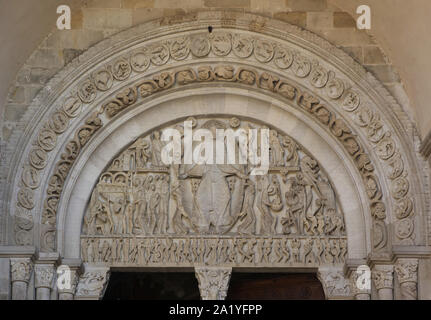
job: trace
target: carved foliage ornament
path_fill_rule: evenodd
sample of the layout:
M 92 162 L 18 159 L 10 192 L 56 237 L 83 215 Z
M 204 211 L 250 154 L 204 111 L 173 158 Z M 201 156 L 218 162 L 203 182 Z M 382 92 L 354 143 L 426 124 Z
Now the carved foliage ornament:
M 19 281 L 29 283 L 33 268 L 33 264 L 30 259 L 24 258 L 12 258 L 14 259 L 10 259 L 11 267 L 11 276 L 12 282 Z
M 53 282 L 55 269 L 53 265 L 36 265 L 35 268 L 35 287 L 38 288 L 44 287 L 45 288 L 51 288 Z
M 400 284 L 400 292 L 403 299 L 408 300 L 416 300 L 418 295 L 417 281 L 418 281 L 418 259 L 399 259 L 395 266 L 395 271 L 397 275 L 398 280 Z
M 398 279 L 399 283 L 410 282 L 417 282 L 418 259 L 399 259 L 396 265 L 395 264 L 395 269 Z
M 197 278 L 202 299 L 205 300 L 225 300 L 227 293 L 231 276 L 232 270 L 231 268 L 222 268 L 200 267 L 196 267 L 195 270 L 196 278 Z
M 372 278 L 374 283 L 377 290 L 382 289 L 388 289 L 386 288 L 392 289 L 393 287 L 393 266 L 380 266 L 380 268 L 375 267 L 377 268 L 376 269 L 372 271 Z
M 376 144 L 376 151 L 381 159 L 391 168 L 388 179 L 396 179 L 402 175 L 406 179 L 407 174 L 404 170 L 404 163 L 399 152 L 376 111 L 372 111 L 365 105 L 361 104 L 359 94 L 347 88 L 343 81 L 335 76 L 334 72 L 326 70 L 303 55 L 274 41 L 242 34 L 224 32 L 219 34 L 213 34 L 210 39 L 207 33 L 175 38 L 166 42 L 138 49 L 129 56 L 116 60 L 113 64 L 94 72 L 90 78 L 81 82 L 77 89 L 77 94 L 66 98 L 63 105 L 40 132 L 34 149 L 29 152 L 28 163 L 37 170 L 43 170 L 47 163 L 48 153 L 54 149 L 58 135 L 65 131 L 70 119 L 77 117 L 82 109 L 82 104 L 88 104 L 94 101 L 98 91 L 110 90 L 114 81 L 122 81 L 130 76 L 132 70 L 139 73 L 147 70 L 151 64 L 158 66 L 165 64 L 171 58 L 178 60 L 186 59 L 190 52 L 197 58 L 205 57 L 213 51 L 213 55 L 234 55 L 242 59 L 249 58 L 254 51 L 254 57 L 261 63 L 268 63 L 272 61 L 277 68 L 284 69 L 292 68 L 294 75 L 298 77 L 309 77 L 311 84 L 317 88 L 324 88 L 327 95 L 340 105 L 340 109 L 349 112 L 358 125 L 364 128 L 371 142 Z M 409 224 L 413 228 L 411 218 L 414 214 L 411 203 L 408 193 L 408 184 L 398 179 L 394 184 L 394 199 L 400 203 L 395 210 L 402 226 Z M 18 198 L 18 207 L 31 211 L 34 206 L 33 193 L 39 186 L 36 172 L 27 170 L 25 180 Z M 281 82 L 276 85 L 267 80 L 259 80 L 259 87 L 279 93 L 286 97 L 291 97 L 297 93 L 293 87 Z M 167 74 L 144 85 L 141 91 L 153 93 L 160 89 L 169 87 L 170 79 Z M 133 89 L 124 93 L 125 99 L 118 98 L 107 110 L 113 110 L 112 115 L 133 103 Z M 228 80 L 230 75 L 200 69 L 198 81 Z M 396 227 L 396 233 L 402 244 L 412 244 L 414 232 L 404 233 L 405 227 Z M 18 226 L 18 232 L 15 237 L 17 244 L 22 245 L 29 244 L 27 240 L 33 238 L 27 234 L 30 230 L 23 230 Z M 325 107 L 318 107 L 314 112 L 325 125 L 332 115 Z M 255 73 L 243 73 L 241 83 L 253 85 Z M 357 161 L 362 163 L 360 170 L 370 168 L 368 156 L 358 155 Z M 195 81 L 192 74 L 188 74 L 193 78 L 186 78 L 187 74 L 183 72 L 182 85 Z M 352 153 L 356 147 L 351 138 L 345 143 L 349 143 Z M 278 81 L 275 76 L 271 81 Z M 384 247 L 384 243 L 377 246 Z M 382 140 L 385 135 L 387 140 Z M 380 211 L 382 206 L 378 205 Z
M 77 288 L 76 292 L 76 296 L 93 297 L 99 298 L 103 296 L 104 292 L 109 281 L 110 271 L 106 270 L 91 270 L 86 272 L 80 277 Z
M 324 287 L 326 297 L 330 298 L 341 297 L 346 297 L 350 296 L 351 292 L 351 284 L 349 280 L 345 278 L 343 271 L 333 270 L 319 270 L 318 275 L 321 282 Z

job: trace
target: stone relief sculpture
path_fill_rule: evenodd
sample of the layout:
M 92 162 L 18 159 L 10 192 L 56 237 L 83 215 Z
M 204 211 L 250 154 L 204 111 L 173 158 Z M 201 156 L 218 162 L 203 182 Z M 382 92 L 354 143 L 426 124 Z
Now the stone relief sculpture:
M 267 175 L 250 175 L 252 164 L 180 164 L 164 165 L 160 156 L 165 143 L 161 140 L 161 130 L 139 139 L 112 161 L 107 171 L 102 174 L 93 192 L 87 213 L 84 218 L 82 241 L 82 255 L 86 262 L 107 262 L 117 264 L 186 264 L 201 263 L 210 265 L 225 264 L 298 264 L 343 263 L 347 250 L 343 213 L 337 203 L 335 193 L 326 175 L 313 158 L 289 137 L 271 128 L 270 147 L 270 167 Z M 206 128 L 214 132 L 218 129 L 265 128 L 261 125 L 237 119 L 211 118 L 191 119 L 195 129 Z M 181 129 L 181 123 L 174 126 Z
M 232 271 L 232 268 L 221 268 L 201 267 L 195 269 L 196 275 L 199 285 L 201 296 L 203 300 L 225 300 L 227 294 Z
M 322 88 L 322 92 L 338 107 L 340 112 L 358 125 L 368 139 L 369 146 L 375 146 L 378 159 L 387 172 L 387 176 L 379 174 L 366 151 L 357 138 L 357 133 L 349 129 L 330 108 L 320 104 L 319 99 L 290 83 L 289 79 L 242 67 L 236 70 L 231 66 L 200 66 L 196 71 L 191 68 L 170 72 L 165 70 L 152 78 L 125 89 L 109 99 L 99 112 L 113 117 L 142 98 L 177 85 L 185 85 L 199 81 L 231 81 L 271 91 L 293 101 L 316 117 L 335 134 L 351 155 L 364 177 L 364 183 L 370 187 L 370 207 L 373 218 L 373 249 L 384 251 L 388 245 L 388 236 L 386 210 L 391 206 L 397 220 L 394 229 L 394 244 L 411 245 L 418 241 L 414 223 L 416 205 L 412 197 L 409 168 L 401 154 L 402 146 L 381 113 L 369 106 L 370 102 L 360 89 L 348 81 L 342 80 L 339 73 L 330 70 L 307 54 L 299 51 L 292 45 L 273 38 L 264 38 L 257 34 L 226 29 L 211 35 L 204 33 L 176 36 L 170 39 L 150 44 L 145 43 L 120 57 L 115 58 L 82 79 L 68 97 L 64 97 L 58 108 L 40 129 L 21 171 L 22 176 L 16 201 L 14 228 L 16 245 L 33 245 L 33 226 L 39 221 L 34 221 L 35 207 L 39 205 L 35 195 L 40 187 L 40 180 L 48 162 L 48 158 L 63 134 L 86 106 L 91 104 L 100 93 L 111 89 L 114 83 L 126 80 L 134 73 L 143 73 L 151 66 L 169 65 L 168 60 L 182 61 L 187 59 L 196 60 L 207 57 L 224 57 L 244 59 L 255 59 L 262 64 L 273 65 L 282 72 L 290 68 L 294 76 L 309 82 L 316 88 Z M 41 233 L 41 246 L 43 251 L 55 251 L 55 230 L 57 207 L 64 183 L 55 171 L 51 181 L 56 193 L 50 188 L 45 196 Z M 384 179 L 391 187 L 389 199 L 384 199 L 379 187 Z M 82 148 L 78 145 L 69 158 L 67 163 L 63 163 L 63 169 L 70 167 Z M 186 221 L 185 210 L 179 209 L 175 220 Z M 295 229 L 294 219 L 284 220 L 286 229 Z M 276 161 L 279 149 L 276 143 L 272 151 Z M 148 149 L 143 146 L 141 152 L 148 155 Z M 285 152 L 289 153 L 287 145 L 282 142 Z M 67 176 L 69 170 L 63 170 L 62 174 Z M 180 228 L 181 224 L 176 222 L 175 228 Z M 94 128 L 87 139 L 98 129 Z M 338 127 L 343 125 L 344 129 L 340 131 Z M 292 164 L 297 159 L 291 158 Z

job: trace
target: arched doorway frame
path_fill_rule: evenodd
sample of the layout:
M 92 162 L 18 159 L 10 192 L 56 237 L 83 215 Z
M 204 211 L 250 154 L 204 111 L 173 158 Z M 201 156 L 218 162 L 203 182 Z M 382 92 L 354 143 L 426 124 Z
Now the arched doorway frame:
M 370 159 L 376 173 L 373 178 L 377 179 L 377 192 L 382 195 L 371 201 L 368 216 L 379 222 L 373 226 L 374 238 L 385 238 L 385 245 L 366 252 L 382 259 L 391 259 L 392 245 L 420 245 L 426 242 L 422 223 L 426 209 L 427 183 L 413 183 L 425 179 L 421 174 L 424 164 L 418 155 L 409 131 L 410 125 L 407 120 L 402 120 L 403 110 L 377 80 L 347 55 L 313 34 L 281 22 L 248 14 L 235 19 L 221 12 L 205 12 L 198 15 L 199 21 L 182 21 L 169 26 L 163 26 L 160 20 L 148 23 L 112 37 L 91 49 L 53 79 L 34 102 L 27 115 L 34 120 L 22 136 L 23 146 L 9 154 L 15 165 L 10 170 L 11 183 L 5 203 L 6 209 L 14 217 L 7 222 L 14 232 L 9 237 L 19 245 L 35 245 L 43 251 L 52 252 L 58 251 L 55 244 L 58 232 L 65 227 L 57 224 L 57 207 L 49 215 L 55 219 L 47 223 L 46 216 L 47 190 L 38 186 L 47 186 L 58 168 L 58 161 L 66 145 L 88 118 L 90 111 L 94 112 L 108 96 L 120 92 L 120 86 L 126 87 L 134 81 L 149 79 L 167 68 L 192 66 L 197 61 L 210 65 L 222 63 L 261 69 L 259 77 L 275 84 L 280 83 L 275 78 L 282 77 L 299 85 L 302 92 L 311 92 L 335 115 L 356 135 L 360 145 Z M 123 81 L 119 75 L 115 79 L 107 66 L 117 67 L 117 61 L 124 55 L 129 57 L 133 50 L 143 44 L 153 45 L 183 34 L 205 34 L 207 24 L 232 36 L 239 34 L 255 38 L 252 50 L 256 53 L 260 45 L 263 49 L 268 41 L 274 45 L 270 57 L 261 56 L 259 60 L 253 52 L 245 59 L 234 54 L 231 47 L 227 53 L 214 51 L 214 39 L 208 40 L 208 54 L 191 53 L 187 50 L 187 57 L 170 57 L 170 48 L 157 45 L 153 49 L 167 50 L 168 58 L 157 55 L 155 50 L 149 62 L 149 69 L 141 74 L 134 72 Z M 58 106 L 72 107 L 70 96 L 78 97 L 85 106 L 80 114 L 71 109 L 70 119 L 65 120 L 58 116 Z M 45 148 L 50 157 L 42 160 L 44 169 L 35 168 L 34 161 L 39 155 L 34 153 L 35 144 Z M 294 54 L 281 62 L 282 68 L 274 62 L 278 46 L 286 47 Z M 355 122 L 351 117 L 359 109 L 366 111 L 362 106 L 371 106 L 370 113 L 364 112 L 361 120 Z M 63 185 L 59 187 L 59 195 L 51 199 L 55 206 L 63 204 Z M 325 75 L 312 84 L 309 79 L 316 70 Z M 352 101 L 342 109 L 340 102 L 346 98 L 346 91 Z M 165 90 L 158 83 L 151 94 L 159 94 Z M 259 89 L 275 92 L 279 89 L 259 85 Z M 68 183 L 75 174 L 72 170 L 62 183 Z M 96 83 L 101 76 L 107 76 L 107 83 Z M 109 120 L 102 114 L 102 131 Z M 100 129 L 98 124 L 89 131 L 91 135 Z M 34 174 L 40 177 L 39 182 L 28 178 Z M 410 194 L 419 195 L 412 203 Z M 342 136 L 344 128 L 335 128 Z M 393 164 L 396 170 L 387 172 Z M 46 106 L 43 110 L 37 110 L 40 105 Z M 124 104 L 119 109 L 130 109 Z M 359 95 L 360 105 L 355 105 Z M 55 117 L 45 121 L 50 115 Z M 82 151 L 90 146 L 84 145 Z M 377 145 L 370 137 L 378 141 Z M 309 102 L 305 100 L 303 107 Z M 218 41 L 224 41 L 222 36 Z

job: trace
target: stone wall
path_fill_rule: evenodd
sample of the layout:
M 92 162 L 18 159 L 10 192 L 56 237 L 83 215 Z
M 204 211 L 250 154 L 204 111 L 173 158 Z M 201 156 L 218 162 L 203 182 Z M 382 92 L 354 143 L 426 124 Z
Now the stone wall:
M 45 39 L 24 64 L 10 88 L 8 97 L 3 110 L 0 137 L 7 144 L 13 131 L 18 124 L 31 102 L 47 81 L 66 65 L 90 47 L 109 36 L 136 25 L 159 18 L 165 17 L 166 25 L 178 20 L 194 20 L 196 12 L 207 10 L 226 10 L 226 14 L 234 17 L 245 12 L 251 12 L 284 21 L 312 31 L 343 49 L 375 75 L 406 108 L 409 104 L 400 79 L 391 64 L 374 39 L 365 32 L 356 29 L 356 22 L 352 16 L 329 4 L 324 0 L 274 0 L 270 1 L 254 0 L 231 0 L 227 1 L 203 0 L 185 0 L 180 2 L 169 0 L 111 0 L 107 1 L 93 0 L 72 12 L 72 30 L 59 31 L 55 30 Z
M 177 8 L 178 1 L 168 1 L 110 0 L 108 1 L 89 1 L 85 6 L 73 12 L 73 31 L 55 31 L 47 37 L 27 61 L 17 76 L 16 83 L 12 86 L 2 118 L 1 143 L 16 147 L 16 143 L 34 114 L 41 111 L 38 104 L 33 104 L 30 112 L 26 112 L 34 98 L 53 76 L 90 47 L 103 40 L 121 31 L 154 19 L 162 18 L 162 25 L 169 26 L 178 21 L 197 21 L 197 12 L 212 10 L 223 10 L 224 14 L 233 21 L 247 11 L 263 16 L 281 20 L 312 31 L 344 50 L 358 62 L 370 71 L 389 89 L 400 102 L 404 109 L 408 109 L 409 103 L 402 87 L 402 83 L 378 45 L 367 33 L 356 29 L 354 19 L 348 14 L 337 9 L 324 0 L 287 0 L 283 1 L 231 0 L 227 1 L 201 0 L 185 0 L 180 3 L 181 8 Z M 409 133 L 400 149 L 412 151 L 406 155 L 416 160 L 412 144 L 415 140 L 413 122 L 402 121 L 411 117 L 408 113 L 404 113 L 400 107 L 395 106 L 400 121 L 389 127 L 397 134 L 397 130 Z M 0 298 L 7 296 L 9 280 L 1 277 L 7 273 L 9 278 L 8 263 L 0 261 Z M 387 284 L 377 281 L 380 298 L 387 298 Z M 0 174 L 0 199 L 11 200 L 1 194 L 5 185 L 5 171 Z M 34 281 L 15 277 L 12 282 L 19 289 L 25 283 Z M 329 275 L 321 274 L 323 280 L 332 283 L 335 279 L 344 278 L 339 275 Z M 383 277 L 389 273 L 391 287 L 393 271 L 376 269 Z M 417 178 L 411 185 L 421 186 L 421 180 Z M 341 292 L 332 294 L 330 285 L 327 289 L 327 296 L 336 295 Z M 6 236 L 4 232 L 0 237 L 0 243 L 5 243 Z M 51 102 L 40 104 L 48 110 Z M 420 170 L 426 180 L 428 170 Z M 81 62 L 91 64 L 88 60 L 88 54 Z M 406 277 L 405 283 L 416 282 Z M 259 30 L 259 24 L 249 24 Z M 63 86 L 72 88 L 65 80 Z M 400 267 L 400 274 L 407 273 Z M 418 215 L 423 215 L 424 211 L 419 210 Z M 77 219 L 77 226 L 83 219 Z M 429 256 L 428 250 L 423 256 Z M 367 81 L 364 73 L 363 82 Z M 400 129 L 403 124 L 406 130 Z M 0 207 L 6 208 L 1 202 Z M 427 185 L 422 188 L 427 191 Z M 5 220 L 6 213 L 1 218 Z M 46 289 L 40 286 L 36 289 Z M 59 76 L 55 80 L 62 80 Z M 392 288 L 389 295 L 393 294 Z M 304 135 L 303 129 L 300 134 Z

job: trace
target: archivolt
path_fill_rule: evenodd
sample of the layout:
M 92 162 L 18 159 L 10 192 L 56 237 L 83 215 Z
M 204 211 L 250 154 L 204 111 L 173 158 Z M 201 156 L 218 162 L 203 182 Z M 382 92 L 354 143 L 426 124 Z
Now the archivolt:
M 9 172 L 16 178 L 9 192 L 13 201 L 5 211 L 14 211 L 15 240 L 18 245 L 33 245 L 34 214 L 41 211 L 41 245 L 43 250 L 55 250 L 56 213 L 63 187 L 73 163 L 92 135 L 119 113 L 125 112 L 140 99 L 178 87 L 204 83 L 222 83 L 226 86 L 246 86 L 272 94 L 277 94 L 290 101 L 295 101 L 297 107 L 310 115 L 340 141 L 362 175 L 374 221 L 374 249 L 388 251 L 386 222 L 395 221 L 395 243 L 412 244 L 422 242 L 415 234 L 414 225 L 418 218 L 415 212 L 425 210 L 424 200 L 418 197 L 414 203 L 410 194 L 422 195 L 427 192 L 421 185 L 411 183 L 412 176 L 419 178 L 422 165 L 403 127 L 411 124 L 401 122 L 397 117 L 403 110 L 376 80 L 344 53 L 312 34 L 286 24 L 250 15 L 234 21 L 212 13 L 202 13 L 198 21 L 185 22 L 172 26 L 161 27 L 153 22 L 118 35 L 93 48 L 55 78 L 34 103 L 33 110 L 39 105 L 49 106 L 35 115 L 32 135 L 23 135 L 25 150 L 19 148 L 14 156 L 16 166 Z M 202 29 L 210 23 L 216 30 L 212 35 Z M 12 197 L 12 190 L 20 189 L 17 195 Z M 44 199 L 40 204 L 36 199 Z M 61 151 L 62 143 L 66 147 Z

